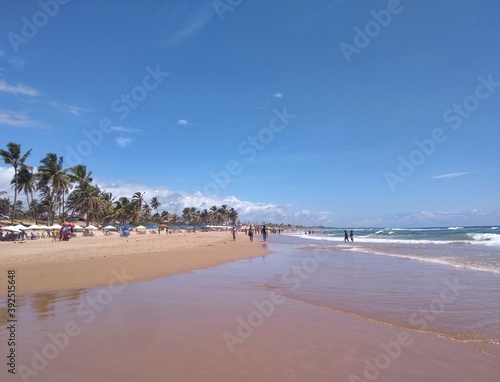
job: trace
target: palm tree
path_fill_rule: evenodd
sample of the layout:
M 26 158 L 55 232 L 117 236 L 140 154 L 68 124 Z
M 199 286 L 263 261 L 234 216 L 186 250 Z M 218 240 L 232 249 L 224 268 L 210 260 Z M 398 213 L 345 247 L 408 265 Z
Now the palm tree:
M 238 213 L 235 209 L 231 207 L 229 210 L 228 217 L 232 224 L 235 225 L 238 223 Z
M 80 199 L 82 193 L 86 187 L 91 184 L 92 180 L 91 174 L 92 176 L 92 171 L 87 172 L 86 166 L 82 165 L 78 165 L 69 169 L 70 174 L 70 178 L 72 182 L 77 184 L 75 191 L 78 190 L 76 198 Z
M 161 205 L 161 204 L 157 196 L 156 196 L 151 199 L 150 204 L 151 208 L 153 208 L 158 214 L 158 209 Z
M 170 220 L 170 215 L 168 211 L 162 211 L 160 218 L 160 221 L 163 223 L 168 223 Z
M 26 196 L 29 214 L 31 217 L 31 211 L 33 208 L 33 212 L 35 223 L 37 223 L 37 214 L 36 207 L 33 203 L 34 198 L 33 193 L 36 189 L 36 176 L 33 172 L 33 167 L 25 165 L 22 165 L 18 173 L 18 182 L 17 186 L 18 192 L 24 191 Z M 31 202 L 29 201 L 31 196 Z
M 144 199 L 144 193 L 138 192 L 136 192 L 132 197 L 132 202 L 134 206 L 133 211 L 132 221 L 135 222 L 139 221 L 142 215 L 142 210 Z
M 92 222 L 98 222 L 101 213 L 102 201 L 100 189 L 96 186 L 86 183 L 81 186 L 76 188 L 70 195 L 68 198 L 68 207 L 73 209 L 73 211 L 77 211 L 86 216 L 86 225 L 88 225 Z
M 38 169 L 39 177 L 39 181 L 38 186 L 40 190 L 46 187 L 50 188 L 46 194 L 46 197 L 50 196 L 49 204 L 50 208 L 49 208 L 51 215 L 51 223 L 52 225 L 55 218 L 55 210 L 60 207 L 59 203 L 62 199 L 62 210 L 64 213 L 64 195 L 69 191 L 71 183 L 71 179 L 68 173 L 68 169 L 63 169 L 63 159 L 62 155 L 59 159 L 55 153 L 48 153 L 45 158 L 41 160 L 41 165 Z
M 227 205 L 223 205 L 219 208 L 218 213 L 220 217 L 219 223 L 224 222 L 222 223 L 227 224 L 229 216 L 229 212 L 228 207 Z
M 206 224 L 209 223 L 210 214 L 207 209 L 205 209 L 200 212 L 200 220 L 202 224 Z
M 13 205 L 16 206 L 18 189 L 18 170 L 20 166 L 22 166 L 27 158 L 31 153 L 31 149 L 25 153 L 26 154 L 21 155 L 21 145 L 11 142 L 7 143 L 7 150 L 0 150 L 0 155 L 6 164 L 11 165 L 14 169 L 14 200 Z M 11 224 L 13 224 L 15 217 L 15 209 L 14 207 L 11 219 Z
M 114 202 L 114 214 L 115 220 L 119 221 L 123 223 L 132 220 L 134 216 L 135 204 L 131 202 L 128 198 L 124 197 L 120 197 L 117 201 Z
M 149 219 L 152 210 L 150 206 L 146 203 L 145 203 L 142 208 L 142 212 L 144 217 L 147 219 Z

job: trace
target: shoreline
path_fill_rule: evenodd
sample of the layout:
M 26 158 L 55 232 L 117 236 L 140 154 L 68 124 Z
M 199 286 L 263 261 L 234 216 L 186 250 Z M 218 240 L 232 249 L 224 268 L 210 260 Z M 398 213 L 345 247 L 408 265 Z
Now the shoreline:
M 244 235 L 240 234 L 234 242 L 229 232 L 214 232 L 180 233 L 165 235 L 148 234 L 142 235 L 131 234 L 127 239 L 116 234 L 106 237 L 99 231 L 94 237 L 79 236 L 67 242 L 54 242 L 50 239 L 29 240 L 22 243 L 1 243 L 0 268 L 7 270 L 12 269 L 16 270 L 18 295 L 106 286 L 121 279 L 116 275 L 123 275 L 121 282 L 137 282 L 151 280 L 211 267 L 236 260 L 264 256 L 270 253 L 263 242 L 257 241 L 250 243 Z M 1 272 L 0 279 L 0 296 L 5 299 L 7 293 L 7 272 Z

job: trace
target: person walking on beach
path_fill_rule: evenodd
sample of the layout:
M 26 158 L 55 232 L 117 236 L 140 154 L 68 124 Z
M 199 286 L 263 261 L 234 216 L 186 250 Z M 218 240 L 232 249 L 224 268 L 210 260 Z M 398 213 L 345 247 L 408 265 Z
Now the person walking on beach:
M 350 232 L 350 236 L 351 242 L 355 241 L 353 240 L 354 234 L 352 229 Z
M 248 231 L 248 235 L 250 239 L 251 242 L 253 242 L 253 240 L 254 230 L 252 226 L 250 226 Z
M 265 225 L 264 225 L 261 230 L 261 232 L 263 236 L 263 241 L 265 242 L 267 239 L 267 233 L 268 235 L 267 230 Z
M 236 239 L 236 228 L 234 225 L 232 228 L 232 233 L 233 241 L 237 240 Z
M 344 230 L 344 240 L 345 242 L 349 242 L 349 238 L 348 234 L 346 230 Z

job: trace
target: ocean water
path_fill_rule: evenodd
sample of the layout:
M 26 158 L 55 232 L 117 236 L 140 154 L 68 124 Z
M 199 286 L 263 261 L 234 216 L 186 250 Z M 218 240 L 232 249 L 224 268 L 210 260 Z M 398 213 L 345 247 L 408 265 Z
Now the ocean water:
M 287 297 L 305 303 L 343 312 L 378 322 L 466 343 L 493 358 L 500 360 L 500 229 L 494 226 L 490 227 L 455 227 L 406 229 L 400 228 L 375 228 L 357 229 L 354 233 L 354 242 L 344 242 L 344 230 L 316 231 L 312 234 L 296 233 L 279 237 L 276 241 L 293 246 L 294 250 L 290 254 L 290 269 L 274 277 L 266 287 L 278 291 Z

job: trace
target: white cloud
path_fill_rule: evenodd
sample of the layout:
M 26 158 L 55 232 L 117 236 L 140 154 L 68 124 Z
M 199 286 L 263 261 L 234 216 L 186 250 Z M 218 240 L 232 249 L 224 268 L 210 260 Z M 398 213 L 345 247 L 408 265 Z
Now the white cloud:
M 279 92 L 277 92 L 273 94 L 273 97 L 278 98 L 282 98 L 283 96 L 283 94 Z
M 205 27 L 215 13 L 214 9 L 211 3 L 200 6 L 188 15 L 184 16 L 184 9 L 180 9 L 179 12 L 172 12 L 176 14 L 176 18 L 171 22 L 177 22 L 182 26 L 166 40 L 166 45 L 170 47 L 177 45 L 185 41 L 190 37 Z
M 304 211 L 294 212 L 289 210 L 290 206 L 281 205 L 270 203 L 260 203 L 241 200 L 234 196 L 209 196 L 205 195 L 200 192 L 183 192 L 170 190 L 166 188 L 154 188 L 147 185 L 136 183 L 128 183 L 120 181 L 110 182 L 97 180 L 100 188 L 112 193 L 117 198 L 123 196 L 130 198 L 136 192 L 144 192 L 144 196 L 145 200 L 149 200 L 153 197 L 157 196 L 161 203 L 159 210 L 160 212 L 165 210 L 172 214 L 176 213 L 181 214 L 184 207 L 194 207 L 201 210 L 208 209 L 214 205 L 220 206 L 225 204 L 237 210 L 239 215 L 240 221 L 244 223 L 276 223 L 312 225 L 320 224 L 324 222 L 328 223 L 331 215 L 325 212 Z
M 190 123 L 185 119 L 179 119 L 177 122 L 178 125 L 185 126 L 190 125 Z
M 141 132 L 143 131 L 132 127 L 131 127 L 113 126 L 109 129 L 118 132 L 125 132 L 130 133 Z
M 16 112 L 8 110 L 0 110 L 0 125 L 6 125 L 18 127 L 41 127 L 44 125 L 39 121 L 34 120 L 29 117 L 26 112 Z
M 14 175 L 14 171 L 12 167 L 0 167 L 0 191 L 4 191 L 8 193 L 0 195 L 0 198 L 9 197 L 13 197 L 13 190 L 11 184 Z
M 458 172 L 456 173 L 450 173 L 434 176 L 430 179 L 444 179 L 458 177 L 474 173 L 472 172 Z
M 15 85 L 8 84 L 5 80 L 0 80 L 0 92 L 15 94 L 19 94 L 31 96 L 36 96 L 40 95 L 40 91 L 36 89 L 25 85 L 24 84 L 18 83 Z
M 14 67 L 18 69 L 22 69 L 25 65 L 25 61 L 23 59 L 19 58 L 16 58 L 9 60 L 10 64 Z
M 73 105 L 63 104 L 58 103 L 60 102 L 53 101 L 48 104 L 58 109 L 71 114 L 78 116 L 86 112 L 92 112 L 92 110 L 77 106 Z
M 121 137 L 117 137 L 115 140 L 118 147 L 123 148 L 127 147 L 128 146 L 132 143 L 133 140 L 131 138 Z

